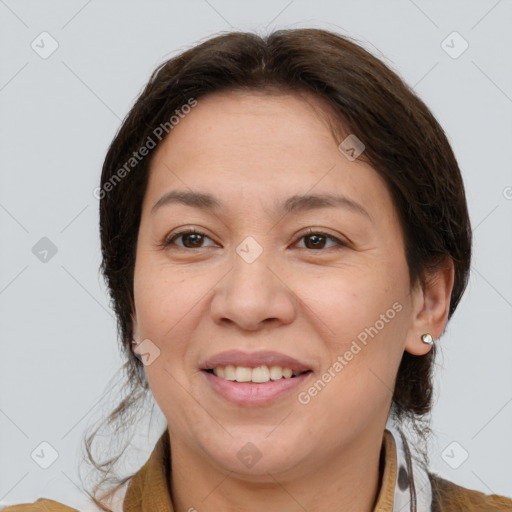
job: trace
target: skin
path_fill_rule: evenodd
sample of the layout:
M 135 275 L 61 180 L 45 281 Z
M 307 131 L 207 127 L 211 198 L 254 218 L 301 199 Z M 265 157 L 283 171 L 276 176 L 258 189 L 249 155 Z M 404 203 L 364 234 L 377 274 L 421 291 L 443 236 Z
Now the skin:
M 362 158 L 351 161 L 342 154 L 326 120 L 324 105 L 317 98 L 305 95 L 228 92 L 203 97 L 157 149 L 152 162 L 138 236 L 134 281 L 134 340 L 150 339 L 161 353 L 145 370 L 153 395 L 168 422 L 172 451 L 171 492 L 176 512 L 185 512 L 192 507 L 205 511 L 372 511 L 379 491 L 379 457 L 396 375 L 404 350 L 421 357 L 431 349 L 420 338 L 427 331 L 437 340 L 446 325 L 453 279 L 451 259 L 424 290 L 410 285 L 400 224 L 385 182 Z M 215 393 L 197 367 L 205 358 L 229 349 L 280 351 L 308 364 L 313 371 L 301 388 L 263 407 L 242 407 L 231 404 Z M 298 392 L 312 386 L 367 326 L 371 326 L 397 302 L 403 307 L 307 405 L 297 400 Z M 345 208 L 331 207 L 283 215 L 274 210 L 274 204 L 296 194 L 333 192 L 347 196 L 367 209 L 369 217 Z M 212 192 L 225 205 L 215 213 L 182 204 L 165 205 L 151 214 L 151 208 L 169 190 Z M 248 264 L 235 250 L 247 236 L 252 236 L 264 250 L 254 262 Z M 261 451 L 261 459 L 250 469 L 240 462 L 236 453 L 249 441 Z M 160 245 L 180 228 L 193 228 L 207 235 L 203 238 L 180 237 L 167 247 Z M 321 238 L 319 250 L 306 235 L 307 228 L 327 233 L 348 245 Z

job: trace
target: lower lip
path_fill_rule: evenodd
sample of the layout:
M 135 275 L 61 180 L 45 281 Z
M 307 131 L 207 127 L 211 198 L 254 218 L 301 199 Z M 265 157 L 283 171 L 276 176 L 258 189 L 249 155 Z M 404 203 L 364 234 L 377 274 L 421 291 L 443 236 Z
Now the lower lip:
M 265 383 L 239 382 L 226 380 L 206 371 L 202 371 L 207 380 L 214 390 L 227 400 L 237 405 L 244 406 L 259 406 L 268 404 L 288 393 L 299 386 L 309 377 L 312 372 L 305 373 L 293 378 L 283 378 L 273 381 L 271 380 Z

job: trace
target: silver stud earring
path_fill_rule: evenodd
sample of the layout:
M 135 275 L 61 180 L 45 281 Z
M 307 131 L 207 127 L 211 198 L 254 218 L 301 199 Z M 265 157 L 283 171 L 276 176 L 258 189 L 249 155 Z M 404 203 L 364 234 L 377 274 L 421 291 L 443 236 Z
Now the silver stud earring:
M 430 333 L 426 333 L 422 335 L 421 338 L 423 342 L 429 344 L 429 345 L 433 345 L 434 341 L 432 336 Z

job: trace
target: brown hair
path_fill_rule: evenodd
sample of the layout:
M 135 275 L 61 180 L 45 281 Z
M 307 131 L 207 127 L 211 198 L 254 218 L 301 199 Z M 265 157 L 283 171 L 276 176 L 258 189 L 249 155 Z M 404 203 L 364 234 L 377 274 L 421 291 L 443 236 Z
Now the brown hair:
M 134 411 L 149 394 L 142 362 L 131 352 L 134 263 L 141 209 L 153 152 L 136 162 L 130 160 L 139 149 L 155 138 L 155 128 L 164 126 L 171 132 L 170 117 L 185 105 L 209 93 L 240 90 L 244 91 L 312 93 L 326 104 L 342 130 L 355 135 L 365 143 L 364 158 L 385 180 L 391 192 L 403 231 L 411 284 L 424 286 L 431 273 L 442 266 L 446 256 L 453 260 L 455 273 L 448 319 L 452 316 L 467 285 L 471 254 L 471 230 L 461 173 L 445 133 L 427 107 L 395 72 L 360 46 L 343 36 L 320 29 L 277 30 L 264 38 L 252 33 L 230 32 L 208 39 L 160 65 L 152 74 L 149 81 L 126 117 L 108 150 L 102 170 L 100 200 L 100 228 L 103 272 L 117 317 L 120 343 L 126 362 L 124 366 L 127 394 L 103 423 L 122 429 L 133 419 Z M 417 356 L 404 352 L 396 379 L 393 397 L 393 413 L 398 420 L 410 419 L 421 436 L 430 430 L 425 423 L 421 429 L 418 425 L 431 410 L 433 388 L 431 378 L 436 349 L 435 344 L 427 355 Z M 90 462 L 106 476 L 121 455 L 98 465 L 90 451 L 97 430 L 87 438 L 86 446 Z M 125 477 L 116 489 L 131 477 Z

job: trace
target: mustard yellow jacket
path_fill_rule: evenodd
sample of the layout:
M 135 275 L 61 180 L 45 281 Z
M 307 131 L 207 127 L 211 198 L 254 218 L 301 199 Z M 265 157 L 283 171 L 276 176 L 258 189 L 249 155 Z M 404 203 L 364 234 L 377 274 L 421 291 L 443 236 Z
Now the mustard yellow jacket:
M 121 503 L 113 507 L 113 512 L 174 512 L 168 485 L 170 470 L 170 453 L 168 432 L 166 431 L 160 438 L 147 462 L 130 480 Z M 428 472 L 432 487 L 432 512 L 512 512 L 512 499 L 495 494 L 489 495 L 462 487 L 435 474 Z M 385 430 L 383 439 L 384 459 L 384 467 L 382 481 L 373 512 L 392 512 L 397 469 L 395 440 L 389 432 Z M 76 509 L 50 499 L 41 498 L 33 503 L 20 504 L 0 509 L 4 512 L 72 512 Z

